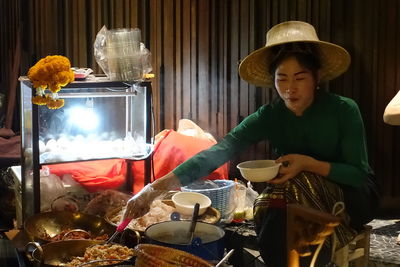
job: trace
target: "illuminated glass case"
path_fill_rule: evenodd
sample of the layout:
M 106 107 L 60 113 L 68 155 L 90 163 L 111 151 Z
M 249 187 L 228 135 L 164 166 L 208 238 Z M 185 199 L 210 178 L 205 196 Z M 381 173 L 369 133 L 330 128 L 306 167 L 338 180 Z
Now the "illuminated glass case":
M 151 82 L 132 83 L 106 80 L 102 77 L 96 77 L 87 81 L 76 81 L 62 88 L 58 96 L 65 100 L 65 105 L 60 109 L 51 110 L 44 106 L 39 106 L 31 103 L 31 98 L 35 91 L 30 81 L 25 77 L 20 77 L 21 91 L 21 125 L 22 167 L 21 174 L 22 178 L 23 210 L 26 217 L 40 211 L 40 169 L 43 164 L 50 164 L 103 159 L 118 158 L 129 160 L 136 160 L 147 159 L 152 152 L 151 137 Z M 126 188 L 132 188 L 130 184 Z

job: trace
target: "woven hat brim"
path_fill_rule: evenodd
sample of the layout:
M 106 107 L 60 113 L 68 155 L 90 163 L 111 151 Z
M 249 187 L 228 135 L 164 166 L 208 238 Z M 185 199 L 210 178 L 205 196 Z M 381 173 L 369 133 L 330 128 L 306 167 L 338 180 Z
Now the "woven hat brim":
M 242 60 L 239 66 L 239 73 L 240 77 L 249 83 L 259 87 L 265 87 L 269 88 L 273 87 L 274 83 L 272 75 L 269 74 L 269 65 L 272 59 L 271 51 L 271 47 L 289 42 L 285 42 L 283 43 L 279 43 L 272 46 L 266 46 L 254 51 Z M 333 79 L 339 76 L 347 70 L 351 62 L 351 58 L 348 52 L 342 47 L 328 42 L 320 41 L 305 41 L 303 42 L 314 43 L 319 50 L 321 64 L 320 75 L 320 81 L 325 82 Z

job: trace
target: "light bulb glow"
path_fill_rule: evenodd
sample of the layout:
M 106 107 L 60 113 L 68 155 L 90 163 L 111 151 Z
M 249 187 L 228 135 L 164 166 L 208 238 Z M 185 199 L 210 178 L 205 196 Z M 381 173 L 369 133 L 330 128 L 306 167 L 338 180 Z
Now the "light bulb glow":
M 75 106 L 77 107 L 72 107 L 69 111 L 69 123 L 85 131 L 91 131 L 97 128 L 99 123 L 99 119 L 93 108 L 89 108 L 80 106 Z

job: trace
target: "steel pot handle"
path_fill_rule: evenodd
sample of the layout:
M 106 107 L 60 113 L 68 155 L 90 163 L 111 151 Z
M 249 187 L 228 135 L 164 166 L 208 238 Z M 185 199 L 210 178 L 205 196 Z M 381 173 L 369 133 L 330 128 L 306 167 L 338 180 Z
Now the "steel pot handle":
M 224 262 L 228 260 L 233 253 L 234 251 L 234 249 L 231 249 L 215 266 L 216 267 L 220 267 Z
M 38 259 L 42 265 L 43 261 L 43 249 L 39 243 L 37 242 L 30 242 L 25 245 L 25 253 L 27 257 L 30 262 L 34 262 L 35 260 L 33 256 L 33 254 L 36 249 L 39 251 L 39 256 L 38 254 L 39 259 Z M 31 250 L 29 250 L 33 247 L 35 249 Z
M 142 236 L 139 231 L 131 229 L 128 230 L 132 231 L 135 235 L 137 245 L 138 244 L 141 242 L 142 238 Z M 118 243 L 124 243 L 124 236 L 126 235 L 127 231 L 124 231 L 121 236 L 120 238 L 120 242 Z
M 138 245 L 141 241 L 141 237 L 142 239 L 140 232 L 136 230 L 133 230 L 136 236 L 137 242 Z

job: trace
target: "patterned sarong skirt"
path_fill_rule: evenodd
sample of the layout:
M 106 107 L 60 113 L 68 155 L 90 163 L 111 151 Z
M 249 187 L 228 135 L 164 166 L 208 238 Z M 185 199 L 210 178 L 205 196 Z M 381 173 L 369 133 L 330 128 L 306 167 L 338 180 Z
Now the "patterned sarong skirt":
M 267 259 L 271 263 L 266 266 L 282 266 L 283 258 L 286 258 L 286 204 L 291 203 L 296 203 L 320 211 L 332 214 L 335 203 L 340 202 L 344 202 L 344 195 L 342 189 L 336 184 L 321 176 L 306 172 L 299 173 L 299 175 L 283 184 L 278 185 L 268 184 L 264 191 L 259 195 L 254 204 L 254 222 L 261 254 L 266 262 Z M 349 242 L 357 233 L 356 231 L 349 226 L 349 217 L 345 211 L 337 215 L 342 218 L 342 223 L 334 229 L 337 242 L 336 248 L 340 248 Z M 329 240 L 326 245 L 329 246 Z

